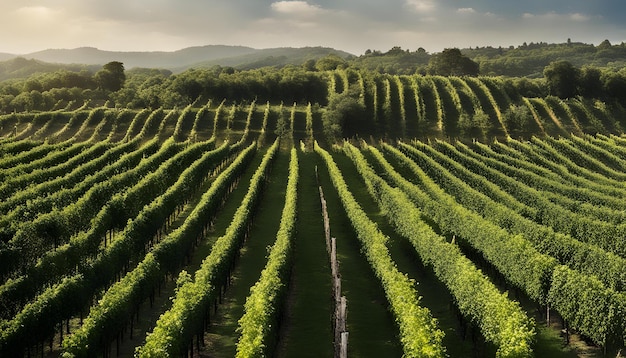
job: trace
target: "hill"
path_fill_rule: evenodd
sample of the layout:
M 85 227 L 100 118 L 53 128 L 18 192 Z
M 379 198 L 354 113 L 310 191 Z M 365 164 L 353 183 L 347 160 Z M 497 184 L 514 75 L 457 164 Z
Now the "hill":
M 281 67 L 287 65 L 298 65 L 302 64 L 308 60 L 316 60 L 325 56 L 333 54 L 343 58 L 354 58 L 352 54 L 342 51 L 324 47 L 314 47 L 292 48 L 284 47 L 286 48 L 275 48 L 258 50 L 252 53 L 237 56 L 227 57 L 216 59 L 211 59 L 180 68 L 174 69 L 175 73 L 190 68 L 205 68 L 218 65 L 234 67 L 242 70 L 253 69 L 269 66 L 276 66 Z
M 524 43 L 518 46 L 498 47 L 489 46 L 460 49 L 462 53 L 480 65 L 480 71 L 481 75 L 539 78 L 543 76 L 543 69 L 552 62 L 565 60 L 578 67 L 591 66 L 616 70 L 626 67 L 626 43 L 612 44 L 606 40 L 597 45 L 569 41 L 562 43 Z M 386 52 L 369 50 L 364 54 L 354 58 L 350 65 L 359 68 L 393 74 L 401 74 L 426 73 L 429 60 L 434 53 L 427 53 L 422 47 L 416 51 L 408 51 L 396 46 Z
M 58 64 L 48 63 L 33 59 L 27 59 L 23 57 L 13 57 L 15 58 L 0 62 L 0 81 L 12 79 L 26 78 L 34 74 L 41 73 L 47 73 L 61 70 L 65 70 L 74 72 L 78 72 L 82 70 L 86 70 L 94 74 L 100 67 L 99 65 L 94 65 L 62 64 Z
M 172 70 L 177 73 L 192 67 L 210 67 L 216 65 L 250 68 L 291 64 L 300 64 L 309 59 L 316 59 L 332 53 L 344 57 L 350 56 L 349 53 L 328 48 L 317 47 L 299 48 L 256 49 L 248 47 L 237 46 L 210 45 L 206 46 L 191 47 L 171 52 L 158 51 L 154 52 L 134 52 L 106 51 L 90 47 L 85 47 L 73 49 L 50 49 L 23 55 L 24 58 L 59 64 L 75 64 L 102 65 L 112 61 L 122 61 L 127 69 L 138 67 L 149 68 L 163 68 Z
M 589 66 L 608 68 L 615 70 L 626 66 L 626 43 L 613 45 L 607 40 L 597 45 L 568 41 L 564 43 L 553 44 L 543 43 L 525 43 L 519 46 L 499 47 L 479 47 L 461 50 L 465 55 L 480 64 L 480 72 L 484 75 L 500 75 L 516 77 L 531 77 L 538 78 L 543 76 L 543 69 L 553 61 L 567 60 L 578 67 Z
M 6 53 L 0 53 L 0 61 L 6 61 L 12 59 L 16 57 L 17 56 L 12 54 Z
M 124 63 L 127 68 L 141 67 L 156 68 L 165 68 L 169 69 L 207 60 L 242 55 L 252 53 L 259 50 L 247 47 L 234 46 L 208 45 L 210 46 L 191 47 L 171 52 L 160 51 L 152 52 L 136 52 L 106 51 L 90 47 L 85 47 L 73 49 L 50 49 L 24 55 L 23 57 L 47 62 L 68 64 L 75 63 L 85 64 L 102 65 L 112 61 L 119 61 Z

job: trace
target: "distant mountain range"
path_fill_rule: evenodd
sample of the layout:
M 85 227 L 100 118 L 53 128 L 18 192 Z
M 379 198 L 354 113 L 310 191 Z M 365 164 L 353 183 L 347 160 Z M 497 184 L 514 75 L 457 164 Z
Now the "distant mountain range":
M 318 47 L 261 49 L 241 46 L 210 45 L 206 46 L 191 47 L 171 52 L 158 51 L 154 52 L 134 52 L 106 51 L 91 47 L 84 47 L 73 49 L 50 49 L 29 54 L 17 55 L 0 53 L 0 61 L 6 61 L 18 57 L 57 64 L 103 65 L 112 61 L 123 62 L 126 69 L 138 67 L 167 69 L 178 72 L 194 67 L 205 67 L 215 65 L 249 68 L 260 67 L 259 64 L 276 65 L 300 64 L 309 59 L 317 59 L 332 53 L 344 58 L 353 56 L 349 53 L 330 48 Z

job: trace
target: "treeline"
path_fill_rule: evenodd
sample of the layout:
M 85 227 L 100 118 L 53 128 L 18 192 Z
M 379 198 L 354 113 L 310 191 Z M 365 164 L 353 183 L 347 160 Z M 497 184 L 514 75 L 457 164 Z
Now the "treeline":
M 279 69 L 268 67 L 260 69 L 242 71 L 229 67 L 216 66 L 209 69 L 190 69 L 180 74 L 170 75 L 154 70 L 144 70 L 129 74 L 125 88 L 111 95 L 111 99 L 119 106 L 135 108 L 150 108 L 184 106 L 190 104 L 199 99 L 204 100 L 213 99 L 219 102 L 225 99 L 236 102 L 249 102 L 255 100 L 261 102 L 288 103 L 314 103 L 325 104 L 327 100 L 327 90 L 328 86 L 325 74 L 318 71 L 307 70 L 302 66 L 289 66 Z
M 544 42 L 532 43 L 524 43 L 518 46 L 498 47 L 491 46 L 463 48 L 461 52 L 480 66 L 480 74 L 491 76 L 501 76 L 539 78 L 543 77 L 543 69 L 552 62 L 559 61 L 567 61 L 578 67 L 590 66 L 608 69 L 612 71 L 616 71 L 626 66 L 626 43 L 612 44 L 607 40 L 597 45 L 568 41 L 563 43 L 549 44 Z M 350 66 L 381 73 L 398 74 L 429 74 L 429 60 L 436 54 L 427 52 L 423 47 L 413 51 L 396 46 L 385 52 L 378 50 L 367 50 L 364 54 L 349 61 Z
M 250 102 L 254 100 L 265 102 L 303 103 L 307 102 L 325 104 L 328 96 L 326 74 L 316 70 L 307 70 L 302 66 L 290 66 L 279 69 L 269 67 L 261 69 L 242 71 L 229 67 L 218 66 L 208 69 L 192 69 L 179 74 L 173 75 L 171 71 L 154 69 L 135 69 L 125 72 L 122 85 L 117 89 L 101 75 L 106 72 L 106 64 L 103 69 L 93 74 L 86 71 L 74 72 L 63 70 L 31 76 L 23 80 L 13 80 L 0 83 L 0 113 L 34 111 L 71 110 L 81 107 L 84 102 L 93 101 L 95 106 L 107 105 L 112 107 L 139 108 L 165 108 L 184 107 L 200 99 L 221 101 L 225 99 L 235 102 Z
M 78 71 L 74 71 L 63 68 L 53 71 L 33 74 L 22 80 L 16 79 L 0 82 L 0 113 L 34 111 L 41 111 L 69 109 L 76 103 L 75 109 L 82 106 L 85 101 L 98 100 L 107 101 L 110 93 L 120 90 L 124 85 L 126 78 L 124 67 L 122 62 L 113 61 L 108 63 L 95 72 L 83 67 Z M 33 66 L 37 69 L 40 62 L 32 60 L 17 59 L 13 62 L 24 63 L 25 69 Z M 54 69 L 60 67 L 51 65 Z
M 541 43 L 525 43 L 517 47 L 511 46 L 506 48 L 500 47 L 480 47 L 461 50 L 464 54 L 480 64 L 481 74 L 486 75 L 526 77 L 540 78 L 543 74 L 543 69 L 553 61 L 567 61 L 578 67 L 587 66 L 601 67 L 615 71 L 626 66 L 626 43 L 613 45 L 607 40 L 597 45 L 574 42 L 568 39 L 565 43 L 555 44 Z

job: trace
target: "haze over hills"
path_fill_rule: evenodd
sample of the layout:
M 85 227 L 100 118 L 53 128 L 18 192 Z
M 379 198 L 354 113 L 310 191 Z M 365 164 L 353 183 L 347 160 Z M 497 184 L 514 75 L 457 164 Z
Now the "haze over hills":
M 0 53 L 0 82 L 9 79 L 25 78 L 33 74 L 51 72 L 59 70 L 78 71 L 85 70 L 94 73 L 107 63 L 113 61 L 123 62 L 126 69 L 141 68 L 165 69 L 177 74 L 192 68 L 209 68 L 217 65 L 233 67 L 239 70 L 245 70 L 266 67 L 282 67 L 288 65 L 301 65 L 310 60 L 317 60 L 331 54 L 336 55 L 346 60 L 346 65 L 358 68 L 393 74 L 403 74 L 426 73 L 431 56 L 436 55 L 420 48 L 415 52 L 395 46 L 386 52 L 378 50 L 367 50 L 365 54 L 356 56 L 347 52 L 326 47 L 277 48 L 259 49 L 240 46 L 209 45 L 187 48 L 176 51 L 139 52 L 105 51 L 90 47 L 84 47 L 73 49 L 51 49 L 23 55 Z M 461 49 L 462 53 L 480 65 L 480 74 L 492 76 L 506 76 L 538 78 L 543 76 L 543 69 L 553 61 L 568 61 L 578 67 L 582 67 L 586 65 L 616 71 L 626 68 L 626 43 L 612 44 L 607 40 L 597 45 L 568 41 L 564 43 L 526 43 L 517 46 L 497 47 L 490 46 Z
M 19 56 L 28 59 L 33 59 L 50 63 L 65 64 L 101 65 L 113 61 L 124 62 L 125 68 L 130 69 L 135 67 L 154 68 L 164 68 L 178 72 L 194 66 L 201 67 L 217 65 L 244 67 L 248 64 L 253 64 L 265 61 L 270 65 L 285 64 L 299 64 L 309 59 L 316 59 L 332 53 L 344 57 L 351 56 L 349 53 L 328 48 L 316 47 L 294 48 L 259 49 L 242 46 L 209 45 L 205 46 L 191 47 L 171 52 L 160 51 L 150 52 L 136 52 L 106 51 L 91 47 L 84 47 L 72 49 L 51 49 L 25 54 Z M 0 61 L 18 57 L 17 55 L 0 54 Z

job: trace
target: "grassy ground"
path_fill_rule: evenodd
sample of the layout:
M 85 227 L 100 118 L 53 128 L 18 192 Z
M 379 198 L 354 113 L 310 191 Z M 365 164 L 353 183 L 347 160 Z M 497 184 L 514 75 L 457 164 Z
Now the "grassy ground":
M 360 253 L 360 245 L 345 214 L 323 163 L 315 153 L 299 153 L 301 173 L 299 196 L 297 234 L 295 240 L 294 263 L 285 315 L 281 327 L 277 357 L 323 357 L 332 355 L 332 341 L 330 283 L 330 271 L 324 242 L 319 201 L 314 172 L 317 164 L 329 207 L 332 235 L 337 237 L 344 295 L 348 298 L 349 355 L 356 357 L 393 357 L 402 355 L 397 329 L 382 290 L 368 263 Z M 249 240 L 244 248 L 223 305 L 219 306 L 218 317 L 212 316 L 214 324 L 206 338 L 209 343 L 201 355 L 215 357 L 225 357 L 234 355 L 237 336 L 235 329 L 250 288 L 257 280 L 266 260 L 267 248 L 274 240 L 284 200 L 284 192 L 287 179 L 288 155 L 285 150 L 292 144 L 285 142 L 275 164 Z M 368 215 L 389 237 L 390 252 L 399 269 L 417 281 L 422 305 L 429 308 L 446 334 L 445 344 L 451 357 L 492 357 L 495 349 L 478 336 L 477 345 L 473 343 L 472 333 L 461 338 L 457 316 L 452 308 L 450 295 L 429 270 L 423 267 L 410 244 L 396 235 L 367 193 L 363 183 L 349 159 L 339 152 L 334 155 L 351 190 Z M 507 290 L 537 322 L 536 357 L 601 357 L 600 349 L 587 344 L 578 336 L 572 335 L 570 345 L 566 347 L 558 318 L 553 318 L 549 329 L 534 303 L 508 287 L 500 286 L 501 291 Z M 223 234 L 247 190 L 251 175 L 258 166 L 264 150 L 260 150 L 244 175 L 238 187 L 231 195 L 217 216 L 213 230 L 197 249 L 191 261 L 184 269 L 192 274 L 208 254 L 214 241 Z M 141 306 L 139 321 L 134 327 L 132 340 L 128 340 L 128 331 L 120 349 L 120 357 L 132 356 L 134 347 L 142 343 L 161 313 L 170 306 L 175 284 L 175 279 L 166 280 L 152 308 L 147 302 Z M 52 120 L 45 130 L 36 135 L 40 139 L 58 132 L 69 122 L 69 115 Z M 299 147 L 299 140 L 304 140 L 305 113 L 299 109 L 296 114 L 295 145 Z M 270 116 L 265 141 L 268 145 L 273 141 L 277 112 Z M 231 131 L 230 135 L 239 140 L 246 114 L 242 111 L 234 122 L 237 131 Z M 257 136 L 262 118 L 261 105 L 253 117 L 251 138 Z M 201 128 L 208 137 L 212 133 L 214 109 L 201 124 Z M 124 135 L 133 116 L 126 116 L 115 131 L 119 139 Z M 61 139 L 71 138 L 81 125 L 79 121 L 62 133 Z M 58 344 L 60 338 L 57 334 L 53 342 L 53 349 L 48 356 L 58 356 L 60 351 Z M 182 222 L 196 202 L 192 202 L 176 221 L 173 228 Z M 175 121 L 164 127 L 163 136 L 173 131 Z M 19 122 L 18 131 L 27 128 L 27 122 Z M 77 318 L 70 321 L 73 329 L 79 324 Z M 85 133 L 93 133 L 94 127 L 85 128 Z M 485 272 L 491 272 L 488 267 L 482 267 Z M 502 281 L 495 276 L 494 282 Z
M 382 287 L 364 256 L 360 252 L 361 246 L 345 213 L 337 193 L 330 180 L 328 172 L 322 160 L 317 157 L 318 172 L 327 202 L 331 228 L 331 235 L 337 238 L 337 249 L 342 281 L 342 293 L 347 299 L 347 329 L 349 333 L 349 340 L 348 349 L 350 357 L 401 357 L 403 352 L 398 337 L 399 332 L 392 315 L 388 310 L 388 304 Z
M 204 357 L 234 357 L 236 350 L 238 321 L 244 313 L 244 304 L 252 286 L 258 281 L 261 272 L 267 261 L 268 247 L 274 243 L 280 222 L 281 213 L 285 198 L 285 191 L 288 177 L 289 157 L 288 153 L 279 151 L 272 168 L 270 179 L 266 185 L 250 234 L 242 249 L 235 269 L 232 275 L 231 284 L 227 290 L 222 304 L 218 306 L 217 314 L 212 317 L 211 324 L 205 336 L 207 344 L 199 356 Z
M 421 299 L 420 304 L 430 310 L 432 315 L 437 318 L 439 328 L 445 332 L 444 344 L 450 357 L 487 357 L 495 355 L 495 347 L 486 343 L 478 331 L 470 329 L 463 335 L 452 297 L 445 286 L 435 276 L 432 270 L 423 266 L 415 250 L 407 240 L 396 234 L 380 211 L 375 201 L 371 198 L 363 181 L 349 158 L 342 153 L 333 153 L 333 157 L 341 169 L 351 192 L 372 221 L 376 222 L 380 230 L 389 237 L 388 246 L 393 259 L 400 271 L 406 274 L 417 282 L 417 291 Z
M 232 218 L 236 209 L 246 193 L 250 179 L 261 159 L 263 153 L 257 153 L 256 156 L 243 174 L 237 188 L 230 194 L 225 205 L 219 212 L 214 225 L 213 231 L 208 234 L 206 239 L 197 247 L 189 263 L 180 270 L 183 269 L 190 273 L 195 272 L 200 266 L 202 261 L 210 252 L 212 246 L 216 239 L 223 234 L 225 230 Z M 120 356 L 131 356 L 135 348 L 145 342 L 146 333 L 152 330 L 156 322 L 161 314 L 171 307 L 171 302 L 170 297 L 174 297 L 174 291 L 176 287 L 176 276 L 167 279 L 161 288 L 160 294 L 155 299 L 154 306 L 150 307 L 149 302 L 144 302 L 142 306 L 138 324 L 135 325 L 133 335 L 136 339 L 125 341 L 120 348 Z M 197 204 L 204 191 L 208 190 L 209 182 L 199 192 L 177 219 L 171 227 L 170 231 L 172 231 L 183 223 L 185 219 Z
M 296 234 L 294 246 L 294 256 L 290 288 L 287 300 L 287 309 L 283 319 L 277 356 L 282 357 L 330 357 L 333 353 L 333 336 L 331 322 L 332 305 L 331 290 L 331 274 L 328 256 L 326 249 L 321 212 L 321 207 L 315 177 L 316 154 L 299 152 L 300 175 L 298 193 L 298 214 Z
M 469 257 L 491 280 L 502 292 L 508 291 L 511 299 L 520 302 L 522 309 L 526 311 L 527 315 L 536 321 L 536 328 L 537 336 L 536 343 L 534 348 L 537 353 L 536 357 L 595 357 L 597 353 L 597 349 L 586 344 L 574 335 L 572 338 L 572 345 L 566 346 L 564 337 L 561 334 L 559 326 L 554 318 L 550 327 L 546 327 L 545 319 L 537 309 L 537 305 L 517 290 L 504 284 L 506 280 L 499 275 L 496 270 L 483 259 L 477 252 L 465 245 L 460 245 L 464 250 L 465 255 Z M 401 165 L 392 160 L 390 162 L 403 174 Z M 436 231 L 440 231 L 436 224 L 431 223 Z M 458 241 L 463 242 L 463 238 L 457 238 Z

